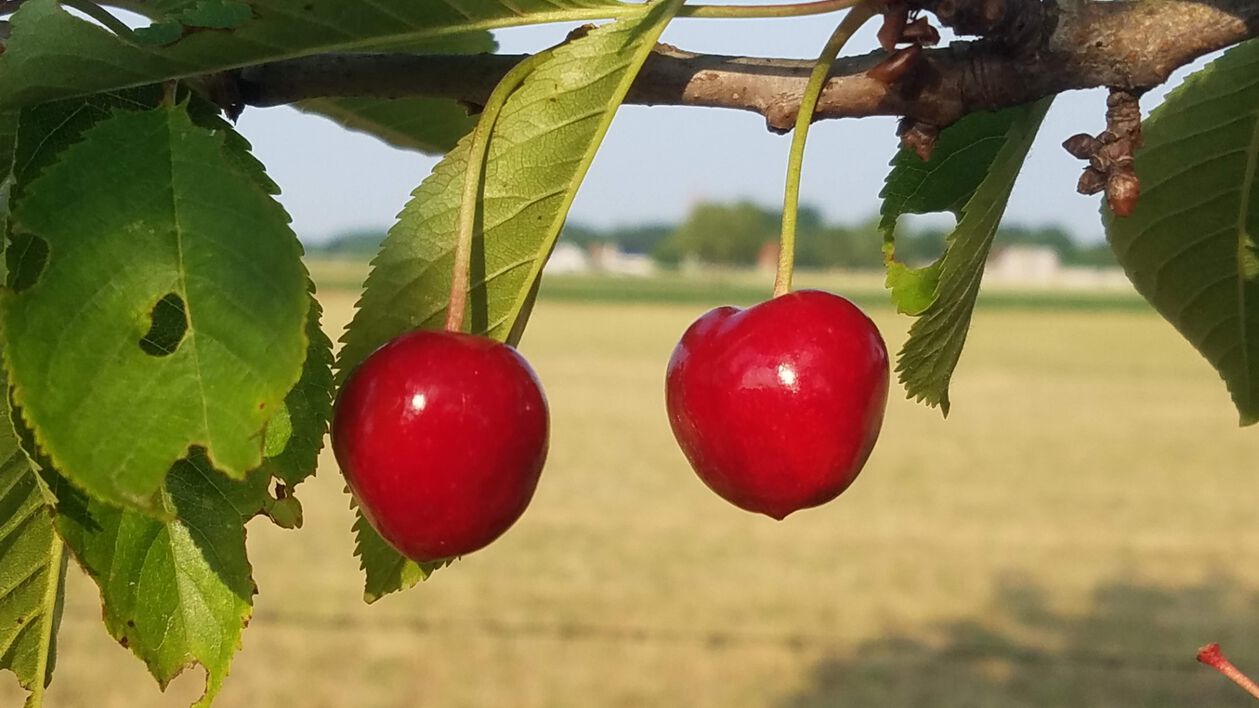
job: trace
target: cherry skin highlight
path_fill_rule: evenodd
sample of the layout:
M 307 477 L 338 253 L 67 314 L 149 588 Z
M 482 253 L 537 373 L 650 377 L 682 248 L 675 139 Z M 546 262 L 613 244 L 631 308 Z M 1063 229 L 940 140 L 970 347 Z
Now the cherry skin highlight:
M 549 447 L 549 416 L 547 404 L 534 371 L 514 348 L 487 338 L 459 333 L 420 330 L 401 335 L 371 354 L 349 377 L 338 396 L 332 427 L 332 445 L 337 461 L 366 518 L 385 540 L 406 557 L 425 563 L 479 551 L 504 533 L 523 513 L 533 496 Z
M 803 290 L 786 294 L 747 309 L 719 307 L 703 315 L 684 333 L 669 362 L 666 379 L 666 398 L 671 426 L 685 456 L 705 485 L 736 506 L 781 520 L 793 512 L 828 502 L 849 487 L 862 469 L 879 435 L 888 396 L 889 370 L 887 349 L 874 323 L 849 300 L 823 291 Z

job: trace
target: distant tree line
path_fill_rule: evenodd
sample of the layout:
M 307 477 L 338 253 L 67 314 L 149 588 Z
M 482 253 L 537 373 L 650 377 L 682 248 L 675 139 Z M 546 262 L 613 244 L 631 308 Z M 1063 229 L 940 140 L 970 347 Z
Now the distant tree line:
M 358 229 L 341 233 L 326 241 L 316 242 L 303 242 L 307 254 L 328 257 L 354 259 L 370 259 L 376 255 L 386 234 L 382 230 L 374 229 Z
M 764 246 L 777 242 L 781 213 L 745 201 L 733 203 L 703 203 L 696 205 L 682 223 L 601 229 L 572 224 L 564 229 L 562 240 L 585 247 L 599 243 L 614 244 L 626 252 L 652 255 L 662 265 L 676 265 L 687 259 L 714 265 L 755 266 Z M 807 268 L 877 269 L 883 266 L 882 237 L 876 217 L 855 225 L 828 224 L 817 209 L 804 207 L 799 213 L 797 264 Z M 1107 243 L 1082 243 L 1061 227 L 1008 226 L 1001 229 L 997 237 L 997 247 L 1015 245 L 1045 246 L 1053 250 L 1066 266 L 1118 266 Z M 898 259 L 916 265 L 933 261 L 943 252 L 948 231 L 944 229 L 899 230 L 895 244 Z
M 628 253 L 647 254 L 664 266 L 674 266 L 688 260 L 723 266 L 754 266 L 766 245 L 777 243 L 781 213 L 745 201 L 732 203 L 702 203 L 695 206 L 685 220 L 678 224 L 654 224 L 598 229 L 571 223 L 564 228 L 560 241 L 587 248 L 599 244 L 613 245 Z M 856 225 L 827 224 L 817 209 L 804 207 L 799 213 L 797 265 L 807 268 L 877 269 L 883 265 L 882 237 L 876 217 Z M 1082 243 L 1061 227 L 1003 226 L 996 238 L 997 247 L 1017 245 L 1049 246 L 1065 265 L 1106 267 L 1118 265 L 1106 243 Z M 948 232 L 942 229 L 901 230 L 897 232 L 896 251 L 898 259 L 909 264 L 926 264 L 942 254 Z M 308 244 L 307 251 L 317 255 L 354 258 L 371 258 L 384 236 L 377 230 L 352 231 L 320 244 Z

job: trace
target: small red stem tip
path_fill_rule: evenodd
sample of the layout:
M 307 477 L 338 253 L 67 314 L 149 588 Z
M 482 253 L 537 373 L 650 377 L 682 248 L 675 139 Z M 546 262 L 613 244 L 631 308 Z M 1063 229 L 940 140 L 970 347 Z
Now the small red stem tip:
M 1212 667 L 1231 680 L 1254 698 L 1259 699 L 1259 685 L 1243 673 L 1224 656 L 1218 643 L 1211 643 L 1199 649 L 1197 656 L 1198 661 Z

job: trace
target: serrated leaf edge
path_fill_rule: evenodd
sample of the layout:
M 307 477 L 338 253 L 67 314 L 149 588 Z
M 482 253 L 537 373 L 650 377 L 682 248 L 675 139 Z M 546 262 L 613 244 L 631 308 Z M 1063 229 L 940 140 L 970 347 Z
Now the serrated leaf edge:
M 64 552 L 75 561 L 85 574 L 91 578 L 98 591 L 105 626 L 111 637 L 144 663 L 148 671 L 163 692 L 188 669 L 200 666 L 205 672 L 205 689 L 202 696 L 193 704 L 193 708 L 209 708 L 230 672 L 232 662 L 228 663 L 222 675 L 216 682 L 211 670 L 194 657 L 187 658 L 167 676 L 159 676 L 159 667 L 153 662 L 141 656 L 137 648 L 132 647 L 126 630 L 135 620 L 135 616 L 120 617 L 117 629 L 110 624 L 101 575 L 91 570 L 89 565 L 79 558 L 70 545 L 63 542 Z M 247 600 L 247 611 L 240 616 L 240 632 L 231 652 L 233 657 L 242 649 L 244 633 L 253 618 L 254 600 L 259 593 L 252 563 L 246 554 L 245 563 L 249 571 L 251 591 Z M 181 522 L 175 513 L 171 512 L 170 521 L 147 517 L 153 521 L 167 527 Z M 248 519 L 241 518 L 242 543 L 248 548 Z M 164 528 L 163 532 L 169 541 L 170 528 Z M 135 511 L 122 507 L 115 507 L 126 513 Z M 174 545 L 170 543 L 170 550 L 175 551 Z M 181 594 L 180 606 L 184 605 Z
M 25 389 L 10 378 L 10 397 L 34 439 L 40 453 L 46 456 L 55 469 L 65 469 L 55 452 L 51 450 L 39 428 L 27 413 Z M 120 494 L 114 501 L 124 502 L 123 506 L 165 523 L 172 519 L 158 502 L 162 491 L 160 487 L 153 495 L 143 499 Z M 215 470 L 233 479 L 244 479 L 252 470 L 265 464 L 266 459 L 262 452 L 265 436 L 266 422 L 255 434 L 259 448 L 259 463 L 239 476 L 229 474 L 214 463 L 213 455 L 206 440 L 190 441 L 185 452 L 190 452 L 193 447 L 200 447 Z M 68 145 L 44 168 L 44 173 L 64 163 L 73 147 L 86 141 L 90 133 L 96 130 L 98 126 L 123 114 L 145 112 L 114 108 L 108 118 L 104 118 L 84 131 L 80 139 Z M 223 131 L 201 126 L 185 111 L 183 115 L 193 127 L 204 132 L 217 142 L 227 164 L 236 166 L 238 171 L 244 169 L 229 157 L 226 135 Z M 241 174 L 253 182 L 259 193 L 267 196 L 284 214 L 286 223 L 291 223 L 291 216 L 258 181 L 254 175 Z M 63 477 L 80 490 L 95 498 L 92 491 L 73 476 L 62 473 Z M 304 324 L 300 331 L 301 349 L 309 351 L 310 342 Z M 4 300 L 16 296 L 10 288 L 0 286 L 0 307 Z M 299 367 L 294 380 L 287 385 L 286 391 L 290 391 L 300 380 L 303 368 Z M 31 180 L 27 194 L 38 192 L 39 180 Z M 9 344 L 7 338 L 0 346 L 3 350 L 3 359 L 8 360 Z M 302 267 L 309 284 L 314 285 L 303 262 Z M 160 106 L 149 110 L 174 110 Z M 309 315 L 309 308 L 303 319 Z M 301 250 L 299 243 L 299 259 Z

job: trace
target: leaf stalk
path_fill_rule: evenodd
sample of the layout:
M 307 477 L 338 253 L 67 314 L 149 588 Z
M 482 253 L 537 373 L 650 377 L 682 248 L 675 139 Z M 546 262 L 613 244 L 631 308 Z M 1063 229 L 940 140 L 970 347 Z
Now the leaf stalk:
M 462 332 L 468 301 L 472 247 L 479 217 L 482 197 L 484 168 L 488 158 L 489 143 L 496 123 L 507 101 L 539 64 L 549 58 L 552 52 L 547 50 L 527 58 L 506 74 L 488 98 L 471 138 L 457 224 L 451 287 L 444 329 L 451 332 Z

